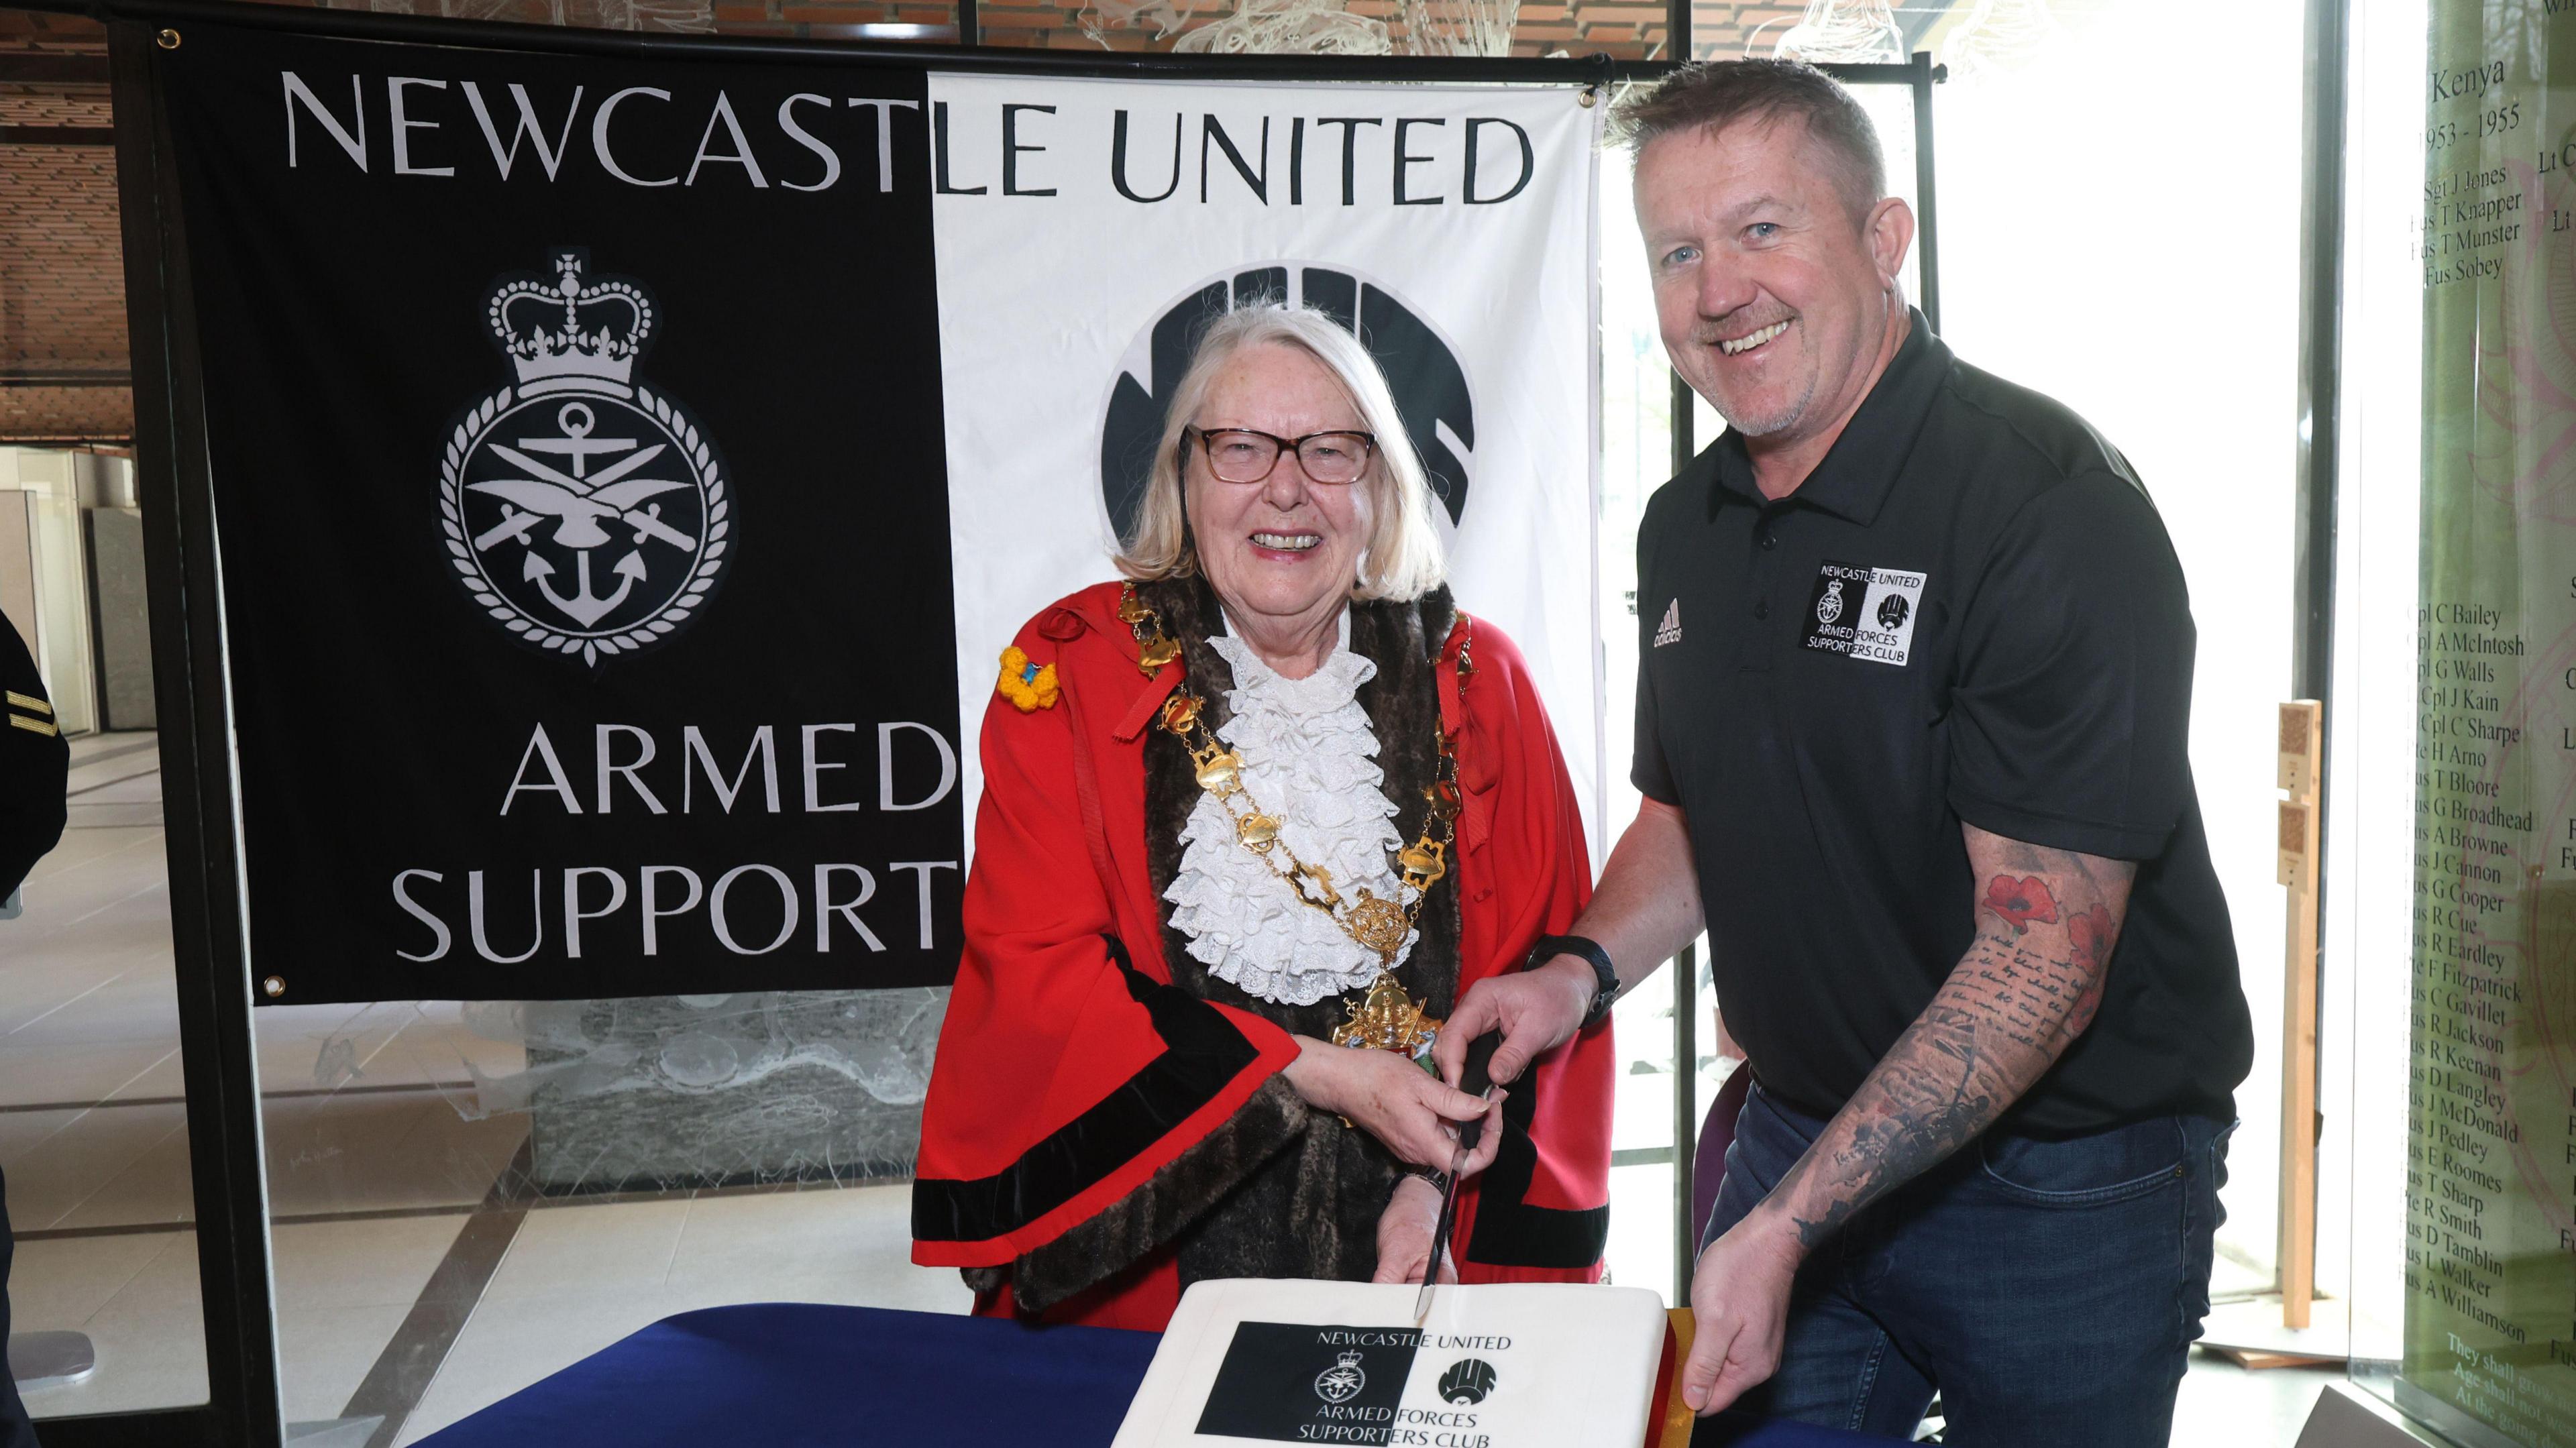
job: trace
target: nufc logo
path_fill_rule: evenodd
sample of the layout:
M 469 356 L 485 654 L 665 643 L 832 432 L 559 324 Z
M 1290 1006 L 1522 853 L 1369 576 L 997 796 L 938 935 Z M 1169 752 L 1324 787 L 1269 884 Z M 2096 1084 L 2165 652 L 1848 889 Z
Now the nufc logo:
M 489 296 L 485 322 L 514 365 L 518 380 L 467 410 L 451 432 L 442 461 L 441 520 L 451 564 L 470 597 L 491 619 L 530 645 L 590 662 L 656 644 L 695 618 L 722 571 L 731 526 L 727 484 L 711 442 L 681 408 L 632 377 L 656 321 L 650 297 L 632 281 L 583 278 L 587 254 L 569 249 L 555 255 L 555 278 L 504 278 Z
M 1198 287 L 1170 308 L 1130 347 L 1107 403 L 1100 450 L 1102 494 L 1117 536 L 1128 537 L 1162 432 L 1170 393 L 1185 371 L 1205 322 L 1230 308 L 1265 298 L 1318 308 L 1358 336 L 1382 369 L 1405 428 L 1453 525 L 1461 521 L 1467 501 L 1476 432 L 1473 396 L 1458 354 L 1424 318 L 1380 284 L 1334 269 L 1281 263 L 1247 269 Z
M 1438 1389 L 1443 1400 L 1456 1405 L 1470 1406 L 1482 1402 L 1494 1389 L 1498 1377 L 1492 1365 L 1481 1360 L 1471 1358 L 1462 1360 L 1446 1371 L 1439 1381 Z

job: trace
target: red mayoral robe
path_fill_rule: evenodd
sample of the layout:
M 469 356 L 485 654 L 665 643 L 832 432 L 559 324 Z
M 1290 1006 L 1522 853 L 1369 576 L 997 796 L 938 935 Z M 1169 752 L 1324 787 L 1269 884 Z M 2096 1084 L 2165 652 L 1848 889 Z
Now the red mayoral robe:
M 1261 1016 L 1175 988 L 1162 950 L 1164 909 L 1148 884 L 1144 748 L 1160 707 L 1183 677 L 1177 661 L 1146 677 L 1131 629 L 1116 618 L 1121 586 L 1108 582 L 1059 600 L 1022 628 L 1013 646 L 1025 659 L 987 709 L 980 744 L 985 781 L 964 908 L 966 944 L 928 1087 L 914 1203 L 914 1262 L 937 1267 L 1003 1268 L 1137 1191 L 1230 1117 L 1299 1051 L 1289 1032 Z M 1524 660 L 1497 628 L 1460 616 L 1435 670 L 1442 726 L 1454 735 L 1462 802 L 1449 886 L 1460 892 L 1460 996 L 1476 981 L 1518 969 L 1536 936 L 1567 930 L 1588 899 L 1592 881 L 1573 790 Z M 1545 1056 L 1511 1092 L 1497 1164 L 1462 1186 L 1452 1256 L 1463 1282 L 1598 1281 L 1606 1224 L 1614 1049 L 1606 1020 Z M 1178 1303 L 1176 1253 L 1168 1244 L 1133 1267 L 1040 1315 L 1041 1319 L 1161 1331 Z M 984 1294 L 979 1313 L 1019 1316 L 1007 1288 Z M 1473 670 L 1463 682 L 1455 662 L 1464 647 Z

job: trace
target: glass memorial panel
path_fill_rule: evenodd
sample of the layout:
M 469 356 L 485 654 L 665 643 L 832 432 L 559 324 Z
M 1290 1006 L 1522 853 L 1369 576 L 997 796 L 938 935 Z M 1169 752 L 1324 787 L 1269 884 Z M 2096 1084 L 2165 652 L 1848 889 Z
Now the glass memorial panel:
M 2447 1437 L 2470 1445 L 2576 1442 L 2576 1049 L 2563 1024 L 2576 999 L 2576 670 L 2576 537 L 2569 534 L 2567 436 L 2576 363 L 2564 277 L 2576 195 L 2565 182 L 2576 30 L 2556 9 L 2478 0 L 2377 1 L 2357 12 L 2350 309 L 2373 340 L 2348 350 L 2359 476 L 2346 485 L 2361 525 L 2353 556 L 2366 591 L 2345 609 L 2360 637 L 2348 737 L 2357 756 L 2349 922 L 2355 1012 L 2350 1025 L 2353 1357 L 2355 1380 Z

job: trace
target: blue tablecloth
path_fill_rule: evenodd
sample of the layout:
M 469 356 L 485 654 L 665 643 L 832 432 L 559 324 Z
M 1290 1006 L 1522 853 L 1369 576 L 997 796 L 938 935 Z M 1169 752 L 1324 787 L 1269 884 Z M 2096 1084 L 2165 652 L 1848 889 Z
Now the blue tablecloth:
M 702 1448 L 713 1443 L 762 1448 L 1108 1448 L 1161 1338 L 1155 1334 L 1081 1327 L 1034 1329 L 999 1320 L 844 1306 L 756 1304 L 695 1311 L 668 1318 L 421 1441 L 419 1448 Z M 1697 1442 L 1737 1448 L 1823 1448 L 1872 1441 L 1832 1430 L 1789 1425 L 1744 1423 L 1703 1429 Z

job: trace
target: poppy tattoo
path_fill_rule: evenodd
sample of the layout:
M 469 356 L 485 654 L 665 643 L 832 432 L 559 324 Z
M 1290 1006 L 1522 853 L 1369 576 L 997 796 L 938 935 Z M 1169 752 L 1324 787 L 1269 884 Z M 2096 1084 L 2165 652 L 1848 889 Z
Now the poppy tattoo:
M 1997 914 L 2011 926 L 2016 937 L 2026 933 L 2031 921 L 2053 924 L 2059 920 L 2057 905 L 2043 878 L 2036 876 L 2015 879 L 2007 875 L 1998 875 L 1991 880 L 1982 907 Z
M 2107 906 L 2096 904 L 2089 912 L 2072 916 L 2067 923 L 2071 946 L 2079 961 L 2098 966 L 2106 962 L 2115 942 L 2117 930 Z

